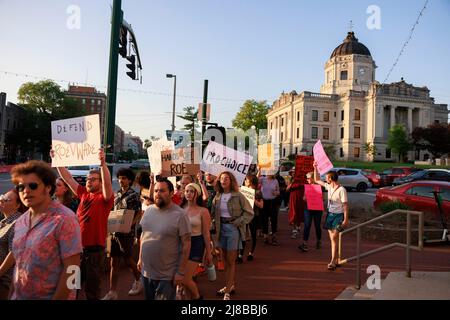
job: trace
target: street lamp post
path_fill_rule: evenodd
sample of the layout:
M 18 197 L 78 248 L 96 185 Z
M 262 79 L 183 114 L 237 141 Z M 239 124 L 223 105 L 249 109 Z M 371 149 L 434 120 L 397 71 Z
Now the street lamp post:
M 166 78 L 174 78 L 174 84 L 173 101 L 173 106 L 172 123 L 172 135 L 175 130 L 175 112 L 176 94 L 176 75 L 172 74 L 166 74 Z

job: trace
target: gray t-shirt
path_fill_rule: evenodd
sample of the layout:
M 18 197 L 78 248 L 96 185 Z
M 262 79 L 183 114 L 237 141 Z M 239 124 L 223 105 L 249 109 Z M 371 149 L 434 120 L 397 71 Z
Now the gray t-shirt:
M 141 257 L 142 267 L 142 274 L 147 278 L 154 280 L 172 280 L 177 270 L 182 251 L 181 236 L 192 232 L 189 219 L 184 209 L 172 203 L 170 208 L 160 209 L 155 205 L 151 205 L 145 212 L 140 222 L 142 229 L 141 247 L 142 247 Z

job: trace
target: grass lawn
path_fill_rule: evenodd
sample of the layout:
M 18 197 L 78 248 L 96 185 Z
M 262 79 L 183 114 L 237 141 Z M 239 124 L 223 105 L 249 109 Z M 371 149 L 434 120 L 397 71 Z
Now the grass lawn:
M 405 166 L 409 167 L 412 166 L 425 169 L 432 168 L 439 169 L 450 169 L 450 166 L 421 165 L 415 165 L 411 163 L 396 163 L 386 162 L 388 163 L 382 162 L 362 162 L 340 161 L 333 161 L 333 166 L 338 167 L 344 167 L 362 169 L 371 169 L 380 172 L 387 168 L 396 167 L 401 167 Z

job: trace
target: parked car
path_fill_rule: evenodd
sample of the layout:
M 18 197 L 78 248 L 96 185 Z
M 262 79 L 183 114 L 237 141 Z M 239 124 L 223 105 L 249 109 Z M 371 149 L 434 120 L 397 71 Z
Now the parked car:
M 91 166 L 87 165 L 85 166 L 70 166 L 67 168 L 68 170 L 71 174 L 74 179 L 80 184 L 84 186 L 85 186 L 86 182 L 87 175 L 88 175 L 90 170 L 97 169 L 99 169 L 99 166 Z
M 394 179 L 393 184 L 394 185 L 400 185 L 405 183 L 414 181 L 419 180 L 428 180 L 445 181 L 450 182 L 450 170 L 444 169 L 428 169 L 426 170 L 418 171 L 410 174 L 410 175 L 403 177 Z
M 133 170 L 138 171 L 145 170 L 150 171 L 150 167 L 149 160 L 147 159 L 138 159 L 131 163 L 130 168 Z
M 392 187 L 387 187 L 381 188 L 377 191 L 376 198 L 374 202 L 374 207 L 379 208 L 382 204 L 394 201 L 397 201 L 407 206 L 412 210 L 439 214 L 438 207 L 433 192 L 434 191 L 438 192 L 442 200 L 442 208 L 445 215 L 450 215 L 450 182 L 438 181 L 422 181 L 415 181 Z
M 362 172 L 368 179 L 372 184 L 373 187 L 380 187 L 381 185 L 381 178 L 377 171 L 368 169 L 362 169 Z
M 349 190 L 354 189 L 360 192 L 365 192 L 368 188 L 372 187 L 372 184 L 367 177 L 363 174 L 362 169 L 340 168 L 334 168 L 329 171 L 336 171 L 339 177 L 337 182 Z M 325 175 L 321 175 L 321 180 L 325 181 Z
M 383 186 L 391 186 L 394 180 L 394 179 L 406 176 L 414 172 L 423 170 L 423 169 L 412 167 L 394 167 L 387 169 L 383 170 L 380 174 L 380 185 Z

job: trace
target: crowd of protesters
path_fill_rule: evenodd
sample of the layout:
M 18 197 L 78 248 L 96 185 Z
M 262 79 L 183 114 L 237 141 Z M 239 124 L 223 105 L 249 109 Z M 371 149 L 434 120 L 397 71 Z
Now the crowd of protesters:
M 104 151 L 99 149 L 100 168 L 89 172 L 85 186 L 79 184 L 65 167 L 57 167 L 59 178 L 46 162 L 32 160 L 14 167 L 10 174 L 15 187 L 0 197 L 0 210 L 3 218 L 0 222 L 0 299 L 77 299 L 81 283 L 87 300 L 101 300 L 101 286 L 106 254 L 109 258 L 109 289 L 103 300 L 119 300 L 117 287 L 121 259 L 127 265 L 134 279 L 128 295 L 144 294 L 146 300 L 172 300 L 180 297 L 177 292 L 181 287 L 184 299 L 201 300 L 203 296 L 196 283 L 199 274 L 212 267 L 225 272 L 225 285 L 217 291 L 217 295 L 228 301 L 236 291 L 236 265 L 244 262 L 246 247 L 248 263 L 254 260 L 260 231 L 264 245 L 278 246 L 278 213 L 283 204 L 288 213 L 293 240 L 303 231 L 303 238 L 298 248 L 302 252 L 308 252 L 311 227 L 315 228 L 316 250 L 321 248 L 322 211 L 308 209 L 304 186 L 296 179 L 293 171 L 286 177 L 269 173 L 263 176 L 260 170 L 246 177 L 243 185 L 255 191 L 253 208 L 240 189 L 236 177 L 226 170 L 216 177 L 207 172 L 199 172 L 197 176 L 183 175 L 176 185 L 167 179 L 142 171 L 136 177 L 131 169 L 123 168 L 116 173 L 120 188 L 114 192 L 110 173 L 106 165 Z M 347 193 L 338 183 L 336 174 L 331 172 L 326 175 L 326 182 L 321 181 L 315 162 L 313 171 L 306 175 L 306 183 L 322 185 L 328 192 L 327 214 L 323 226 L 328 231 L 331 243 L 331 259 L 327 269 L 334 270 L 339 266 L 337 258 L 337 242 L 339 231 L 348 224 Z M 108 217 L 111 210 L 132 210 L 133 218 L 130 231 L 126 233 L 108 233 Z M 250 234 L 251 243 L 247 245 L 247 234 Z

